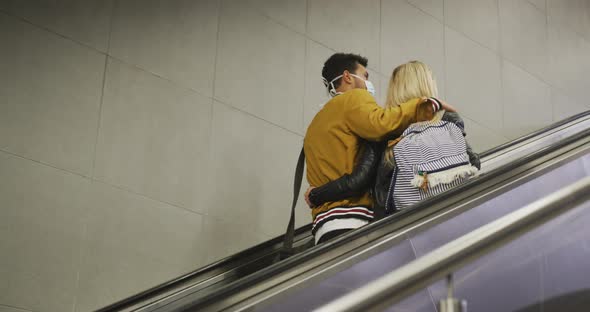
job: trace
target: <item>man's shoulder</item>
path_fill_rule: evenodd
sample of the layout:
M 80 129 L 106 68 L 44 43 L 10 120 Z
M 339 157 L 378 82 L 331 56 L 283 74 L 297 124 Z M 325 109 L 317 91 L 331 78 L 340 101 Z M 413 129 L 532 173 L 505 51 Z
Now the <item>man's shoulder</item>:
M 333 103 L 337 103 L 341 104 L 343 102 L 348 102 L 352 99 L 361 98 L 372 98 L 371 94 L 366 90 L 364 89 L 351 89 L 334 97 L 327 101 L 324 107 L 329 106 L 329 104 Z
M 372 97 L 370 93 L 366 90 L 364 89 L 352 89 L 342 94 L 343 97 L 346 98 L 357 98 Z
M 368 91 L 364 89 L 352 89 L 335 97 L 324 106 L 330 110 L 341 111 L 348 111 L 361 104 L 371 102 L 375 100 Z

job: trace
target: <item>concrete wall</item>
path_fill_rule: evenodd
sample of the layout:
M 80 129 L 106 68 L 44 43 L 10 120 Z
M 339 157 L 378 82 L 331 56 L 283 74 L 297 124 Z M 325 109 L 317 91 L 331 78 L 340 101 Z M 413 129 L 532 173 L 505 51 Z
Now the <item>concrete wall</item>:
M 322 62 L 335 51 L 351 51 L 367 56 L 372 79 L 382 101 L 392 68 L 414 58 L 432 65 L 444 98 L 457 107 L 466 120 L 469 139 L 479 152 L 590 107 L 584 92 L 590 87 L 590 0 L 365 0 L 203 0 L 199 1 L 79 0 L 40 1 L 30 0 L 0 0 L 0 311 L 90 311 L 282 233 L 287 221 L 293 171 L 305 129 L 326 96 L 320 78 Z M 309 212 L 301 205 L 298 224 L 309 222 Z

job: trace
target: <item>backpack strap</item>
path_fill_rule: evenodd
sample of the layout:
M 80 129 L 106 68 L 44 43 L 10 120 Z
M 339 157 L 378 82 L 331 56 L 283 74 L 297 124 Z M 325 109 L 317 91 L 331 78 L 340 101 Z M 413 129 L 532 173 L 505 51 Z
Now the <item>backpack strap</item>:
M 303 173 L 305 158 L 304 150 L 302 147 L 299 157 L 296 168 L 294 179 L 294 183 L 293 198 L 292 202 L 290 219 L 288 224 L 284 238 L 283 247 L 283 253 L 287 256 L 294 254 L 293 245 L 294 240 L 295 224 L 295 209 L 301 188 Z

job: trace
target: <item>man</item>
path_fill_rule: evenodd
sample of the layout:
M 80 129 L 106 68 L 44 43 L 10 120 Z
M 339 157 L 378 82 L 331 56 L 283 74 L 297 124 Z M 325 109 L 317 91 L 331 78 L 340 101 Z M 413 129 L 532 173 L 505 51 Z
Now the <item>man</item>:
M 325 62 L 322 72 L 324 83 L 332 97 L 316 115 L 307 130 L 304 142 L 307 170 L 307 179 L 311 186 L 319 186 L 350 173 L 354 167 L 359 148 L 359 140 L 380 141 L 393 132 L 400 133 L 416 120 L 416 112 L 419 105 L 424 109 L 425 105 L 433 112 L 441 108 L 438 103 L 428 103 L 421 99 L 416 99 L 392 108 L 384 109 L 377 104 L 374 98 L 374 89 L 367 71 L 368 60 L 358 55 L 352 54 L 336 53 Z M 320 206 L 312 208 L 313 225 L 312 230 L 317 245 L 346 232 L 367 224 L 373 219 L 372 201 L 368 193 L 359 196 L 340 201 L 326 203 Z M 444 103 L 443 108 L 452 111 L 454 110 Z M 311 188 L 306 194 L 306 198 Z

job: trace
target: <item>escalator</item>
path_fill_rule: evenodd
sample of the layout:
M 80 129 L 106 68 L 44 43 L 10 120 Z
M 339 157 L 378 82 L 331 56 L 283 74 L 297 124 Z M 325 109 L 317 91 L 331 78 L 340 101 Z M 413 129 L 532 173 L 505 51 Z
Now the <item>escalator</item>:
M 586 297 L 590 292 L 590 260 L 590 176 L 586 176 L 529 204 L 457 238 L 408 263 L 396 268 L 350 292 L 314 310 L 318 312 L 410 311 L 437 311 L 434 303 L 440 303 L 438 311 L 475 311 L 480 312 L 521 311 L 551 312 L 556 311 L 585 312 L 590 310 L 590 300 Z
M 280 261 L 281 236 L 186 275 L 104 308 L 98 311 L 208 311 L 231 310 L 274 311 L 300 311 L 314 309 L 401 265 L 409 262 L 465 233 L 503 216 L 557 189 L 590 174 L 590 111 L 570 118 L 482 154 L 482 172 L 480 176 L 451 191 L 432 198 L 402 212 L 347 234 L 335 240 Z M 305 246 L 311 241 L 310 226 L 305 226 L 296 231 L 296 245 Z M 408 299 L 410 303 L 425 302 L 424 309 L 430 312 L 431 292 L 423 291 Z

